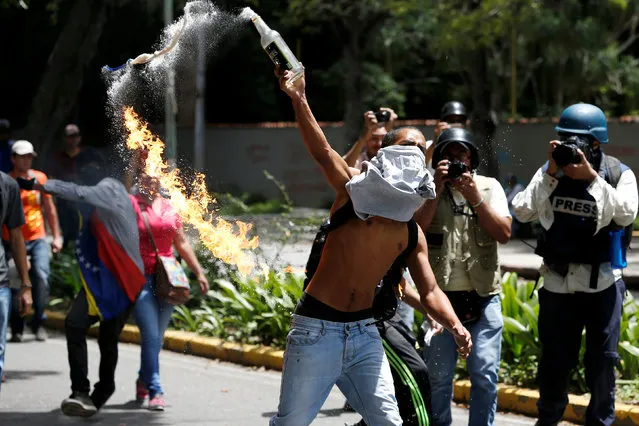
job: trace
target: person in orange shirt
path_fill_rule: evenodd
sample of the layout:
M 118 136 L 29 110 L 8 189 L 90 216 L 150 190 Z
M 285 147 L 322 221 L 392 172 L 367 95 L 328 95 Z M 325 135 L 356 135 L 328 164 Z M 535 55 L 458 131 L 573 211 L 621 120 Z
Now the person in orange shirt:
M 49 294 L 50 250 L 46 240 L 45 216 L 53 235 L 51 250 L 55 253 L 60 251 L 63 243 L 58 220 L 58 214 L 51 195 L 36 191 L 19 190 L 24 212 L 25 223 L 22 227 L 22 232 L 26 246 L 27 254 L 30 258 L 30 266 L 29 273 L 33 287 L 33 302 L 34 314 L 30 325 L 38 341 L 44 341 L 48 337 L 43 326 L 44 310 L 47 306 Z M 12 146 L 12 157 L 13 169 L 10 174 L 13 178 L 22 177 L 28 179 L 36 179 L 41 185 L 47 181 L 47 175 L 31 168 L 33 160 L 36 155 L 32 144 L 25 140 L 18 140 Z M 10 324 L 12 332 L 11 342 L 22 342 L 25 320 L 19 314 L 16 309 L 12 309 Z M 5 226 L 2 237 L 5 242 L 10 238 Z

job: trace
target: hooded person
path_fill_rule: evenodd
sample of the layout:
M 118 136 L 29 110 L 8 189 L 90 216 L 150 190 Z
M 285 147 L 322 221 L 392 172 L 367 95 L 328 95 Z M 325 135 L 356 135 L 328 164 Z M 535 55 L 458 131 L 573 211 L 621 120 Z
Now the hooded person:
M 80 229 L 75 245 L 75 251 L 81 275 L 82 288 L 73 303 L 65 321 L 65 331 L 67 343 L 72 395 L 61 403 L 62 412 L 69 416 L 90 417 L 98 411 L 115 391 L 115 370 L 117 365 L 119 336 L 133 305 L 145 282 L 143 263 L 140 252 L 136 213 L 126 188 L 120 181 L 106 177 L 95 169 L 93 173 L 86 173 L 85 178 L 89 186 L 51 179 L 42 185 L 35 181 L 22 178 L 17 179 L 21 188 L 28 190 L 36 189 L 76 203 L 80 214 Z M 90 383 L 88 379 L 88 360 L 86 333 L 89 327 L 96 322 L 100 323 L 98 342 L 101 354 L 99 373 L 99 380 L 90 396 Z

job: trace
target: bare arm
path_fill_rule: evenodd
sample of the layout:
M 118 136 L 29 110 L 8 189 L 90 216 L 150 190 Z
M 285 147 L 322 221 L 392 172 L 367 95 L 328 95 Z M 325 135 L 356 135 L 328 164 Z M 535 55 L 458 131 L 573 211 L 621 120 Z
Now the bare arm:
M 202 293 L 206 294 L 209 288 L 208 281 L 191 245 L 186 237 L 184 233 L 183 228 L 179 228 L 174 238 L 173 242 L 177 251 L 187 264 L 190 270 L 196 274 Z
M 22 232 L 20 226 L 9 230 L 11 253 L 15 263 L 21 282 L 24 284 L 30 285 L 31 284 L 28 272 L 29 268 L 27 259 L 26 248 Z
M 476 207 L 475 209 L 479 222 L 480 226 L 484 228 L 492 238 L 503 244 L 507 243 L 510 239 L 511 235 L 511 218 L 507 217 L 499 216 L 495 210 L 486 202 L 482 202 L 480 206 Z
M 408 266 L 412 277 L 420 296 L 421 303 L 431 317 L 452 334 L 456 341 L 462 356 L 466 357 L 470 352 L 472 345 L 470 334 L 461 323 L 454 310 L 449 300 L 437 284 L 435 277 L 429 263 L 426 240 L 423 232 L 419 228 L 417 247 L 408 258 Z
M 12 253 L 12 256 L 22 284 L 18 295 L 19 309 L 20 316 L 25 316 L 31 312 L 32 301 L 31 284 L 28 272 L 29 267 L 28 264 L 26 250 L 21 227 L 17 227 L 9 230 L 10 245 Z
M 289 71 L 279 74 L 279 68 L 276 68 L 276 73 L 279 77 L 280 87 L 285 93 L 291 97 L 302 137 L 307 148 L 314 160 L 318 163 L 331 187 L 338 193 L 346 193 L 345 185 L 352 177 L 349 167 L 342 157 L 331 147 L 312 113 L 305 94 L 305 77 L 303 76 L 290 85 L 289 80 L 291 74 Z
M 401 300 L 425 316 L 428 314 L 421 302 L 419 294 L 412 286 L 406 283 L 404 278 L 402 278 L 403 297 Z
M 378 122 L 374 112 L 372 111 L 367 111 L 364 115 L 364 128 L 361 135 L 352 147 L 343 157 L 349 167 L 354 167 L 360 154 L 365 147 L 366 141 L 372 137 L 373 133 L 378 126 Z
M 349 167 L 354 167 L 356 161 L 364 147 L 365 143 L 365 139 L 361 136 L 352 146 L 348 152 L 343 156 L 344 161 L 346 162 Z
M 506 216 L 502 216 L 484 199 L 477 186 L 475 180 L 470 172 L 465 172 L 457 179 L 450 182 L 450 185 L 461 193 L 474 210 L 477 215 L 480 226 L 494 239 L 502 244 L 509 241 L 511 233 L 511 218 Z M 496 181 L 492 191 L 492 202 L 496 203 L 501 201 L 502 196 L 505 210 L 507 208 L 507 202 L 501 186 Z
M 59 221 L 57 210 L 53 201 L 52 197 L 46 195 L 43 197 L 43 201 L 44 213 L 45 215 L 53 236 L 53 242 L 52 244 L 54 253 L 60 251 L 62 244 L 62 235 L 60 230 Z

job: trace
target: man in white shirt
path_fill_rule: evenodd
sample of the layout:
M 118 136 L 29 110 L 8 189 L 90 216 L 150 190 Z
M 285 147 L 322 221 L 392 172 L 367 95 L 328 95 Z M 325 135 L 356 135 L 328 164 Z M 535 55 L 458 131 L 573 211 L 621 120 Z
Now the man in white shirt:
M 632 224 L 637 214 L 638 202 L 636 177 L 628 167 L 614 158 L 605 155 L 600 146 L 608 142 L 606 117 L 598 107 L 588 104 L 576 104 L 565 109 L 556 128 L 560 141 L 550 141 L 548 161 L 535 175 L 526 189 L 515 196 L 513 206 L 517 219 L 524 223 L 538 219 L 543 229 L 535 252 L 545 259 L 540 271 L 544 279 L 544 286 L 539 292 L 539 336 L 542 348 L 538 369 L 540 397 L 538 402 L 539 426 L 558 425 L 567 404 L 567 382 L 578 359 L 582 332 L 586 327 L 586 353 L 585 357 L 586 379 L 591 398 L 586 414 L 586 425 L 611 425 L 615 419 L 615 368 L 618 358 L 617 350 L 625 286 L 622 279 L 623 257 L 626 241 L 615 244 L 613 236 Z
M 510 239 L 511 218 L 503 188 L 496 179 L 474 173 L 480 162 L 479 152 L 474 145 L 471 133 L 461 127 L 451 127 L 442 131 L 437 140 L 432 159 L 435 170 L 436 198 L 427 200 L 415 215 L 415 219 L 425 232 L 429 251 L 429 260 L 440 288 L 446 293 L 458 316 L 470 332 L 476 345 L 467 362 L 471 385 L 469 426 L 493 426 L 497 402 L 497 385 L 503 324 L 500 298 L 501 276 L 498 258 L 498 242 L 505 243 Z M 432 409 L 431 426 L 450 426 L 452 422 L 451 407 L 454 375 L 457 357 L 451 334 L 445 331 L 432 337 L 430 345 L 424 349 L 424 358 L 428 367 L 432 396 Z M 440 327 L 431 322 L 431 326 Z

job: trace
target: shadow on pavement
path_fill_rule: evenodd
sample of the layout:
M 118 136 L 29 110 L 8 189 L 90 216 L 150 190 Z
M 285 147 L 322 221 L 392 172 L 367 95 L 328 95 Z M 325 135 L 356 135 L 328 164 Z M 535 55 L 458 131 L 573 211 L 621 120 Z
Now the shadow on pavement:
M 345 412 L 342 408 L 338 408 L 336 409 L 326 409 L 320 410 L 317 416 L 318 417 L 339 417 L 345 413 Z M 270 418 L 276 415 L 278 413 L 276 412 L 264 412 L 263 414 L 262 412 L 262 417 L 266 418 Z
M 13 371 L 9 369 L 4 371 L 6 378 L 7 382 L 18 380 L 27 380 L 34 377 L 45 376 L 50 376 L 59 375 L 63 373 L 62 371 L 36 370 L 26 370 Z
M 61 409 L 56 409 L 50 412 L 31 413 L 19 412 L 0 412 L 1 425 L 22 426 L 41 426 L 64 425 L 77 425 L 140 426 L 160 426 L 173 424 L 170 419 L 162 416 L 162 414 L 152 413 L 146 410 L 126 412 L 116 411 L 110 411 L 108 407 L 91 418 L 86 419 L 75 417 L 68 417 L 62 414 Z

